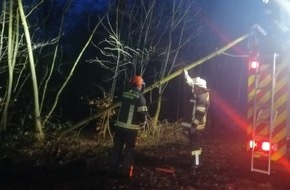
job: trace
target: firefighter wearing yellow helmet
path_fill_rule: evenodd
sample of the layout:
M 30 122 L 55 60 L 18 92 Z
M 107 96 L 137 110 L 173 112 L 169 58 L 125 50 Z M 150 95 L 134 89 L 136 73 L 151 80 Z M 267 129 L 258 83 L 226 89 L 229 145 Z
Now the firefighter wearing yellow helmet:
M 127 91 L 123 92 L 121 100 L 121 104 L 117 120 L 115 124 L 114 137 L 114 141 L 111 155 L 110 160 L 110 171 L 112 175 L 119 174 L 125 177 L 129 177 L 132 175 L 132 171 L 134 159 L 135 148 L 137 137 L 138 130 L 145 124 L 146 120 L 147 110 L 146 101 L 142 93 L 145 86 L 145 82 L 141 76 L 134 76 L 130 82 L 132 87 Z M 122 151 L 124 147 L 124 152 Z

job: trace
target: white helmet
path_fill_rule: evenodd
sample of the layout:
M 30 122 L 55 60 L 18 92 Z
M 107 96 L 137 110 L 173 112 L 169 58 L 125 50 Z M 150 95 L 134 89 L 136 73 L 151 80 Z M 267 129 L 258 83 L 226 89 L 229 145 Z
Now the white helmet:
M 193 82 L 195 86 L 196 85 L 203 88 L 207 88 L 207 85 L 205 80 L 199 77 L 195 77 L 197 78 L 193 78 Z

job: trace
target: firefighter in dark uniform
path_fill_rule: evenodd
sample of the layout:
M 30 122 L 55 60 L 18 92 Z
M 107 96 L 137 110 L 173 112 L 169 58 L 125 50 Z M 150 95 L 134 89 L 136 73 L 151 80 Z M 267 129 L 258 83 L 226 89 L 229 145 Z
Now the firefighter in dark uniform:
M 128 91 L 124 92 L 122 96 L 120 108 L 117 120 L 115 124 L 115 130 L 113 147 L 111 156 L 110 161 L 110 173 L 115 175 L 116 174 L 120 174 L 124 177 L 130 177 L 132 174 L 134 158 L 135 148 L 137 138 L 137 134 L 140 127 L 144 126 L 146 121 L 147 111 L 146 101 L 142 93 L 143 88 L 144 90 L 145 84 L 143 78 L 140 76 L 134 76 L 131 82 L 132 87 Z M 122 168 L 120 166 L 122 162 Z M 122 151 L 124 147 L 124 152 Z
M 184 75 L 185 77 L 186 83 L 192 87 L 192 96 L 193 94 L 192 101 L 194 102 L 192 114 L 191 121 L 189 126 L 188 135 L 190 141 L 191 149 L 192 150 L 191 154 L 193 157 L 193 167 L 197 168 L 200 164 L 200 157 L 202 150 L 200 144 L 200 136 L 203 131 L 204 131 L 206 124 L 206 118 L 207 112 L 209 105 L 209 90 L 208 90 L 206 85 L 206 81 L 200 77 L 192 78 L 189 76 L 187 71 L 184 71 Z

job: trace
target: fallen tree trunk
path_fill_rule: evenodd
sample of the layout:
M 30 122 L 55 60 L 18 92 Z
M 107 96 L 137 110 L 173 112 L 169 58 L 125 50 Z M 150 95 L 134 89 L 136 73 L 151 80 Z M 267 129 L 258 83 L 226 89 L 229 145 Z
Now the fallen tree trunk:
M 176 71 L 151 85 L 144 90 L 144 93 L 151 91 L 155 88 L 159 87 L 160 85 L 165 83 L 173 79 L 183 73 L 183 70 L 189 70 L 213 58 L 221 54 L 235 45 L 239 43 L 248 38 L 249 34 L 244 34 L 246 35 L 241 36 L 238 38 L 229 43 L 225 46 L 221 48 L 194 62 Z M 118 102 L 97 113 L 92 115 L 88 117 L 77 123 L 70 128 L 62 132 L 62 136 L 86 124 L 92 120 L 97 118 L 101 116 L 105 113 L 120 106 L 120 102 Z
M 169 81 L 183 73 L 183 70 L 189 70 L 211 59 L 221 54 L 235 45 L 239 43 L 248 38 L 248 36 L 250 35 L 246 34 L 234 40 L 222 48 L 213 52 L 202 58 L 180 69 L 171 74 L 156 82 L 152 85 L 148 87 L 144 90 L 144 93 L 146 93 L 150 91 Z

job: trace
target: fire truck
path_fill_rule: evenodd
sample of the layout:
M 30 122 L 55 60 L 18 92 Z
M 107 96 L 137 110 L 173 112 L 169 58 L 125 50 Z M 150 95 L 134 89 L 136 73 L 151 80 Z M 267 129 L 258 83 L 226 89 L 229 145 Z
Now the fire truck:
M 270 7 L 276 4 L 276 9 L 270 12 L 277 13 L 276 17 L 272 16 L 271 19 L 275 20 L 276 25 L 272 27 L 282 32 L 276 34 L 275 40 L 269 40 L 265 43 L 260 44 L 259 49 L 256 49 L 252 55 L 250 54 L 248 61 L 249 65 L 248 69 L 247 94 L 247 118 L 248 122 L 247 130 L 248 144 L 247 149 L 250 156 L 250 163 L 251 171 L 270 175 L 275 170 L 282 169 L 290 172 L 290 65 L 289 40 L 290 38 L 288 30 L 281 31 L 290 27 L 290 11 L 286 11 L 285 7 L 272 1 L 272 4 L 266 5 Z M 261 41 L 266 41 L 266 38 L 261 38 Z M 284 1 L 289 4 L 290 1 Z M 270 1 L 262 1 L 267 3 Z
M 247 129 L 247 133 L 249 138 L 248 147 L 251 156 L 251 171 L 270 174 L 272 164 L 279 166 L 290 171 L 290 125 L 289 121 L 290 117 L 290 69 L 290 61 L 289 57 L 282 58 L 278 53 L 274 53 L 261 57 L 257 57 L 253 60 L 249 60 L 248 81 L 248 103 L 247 116 L 249 125 Z

